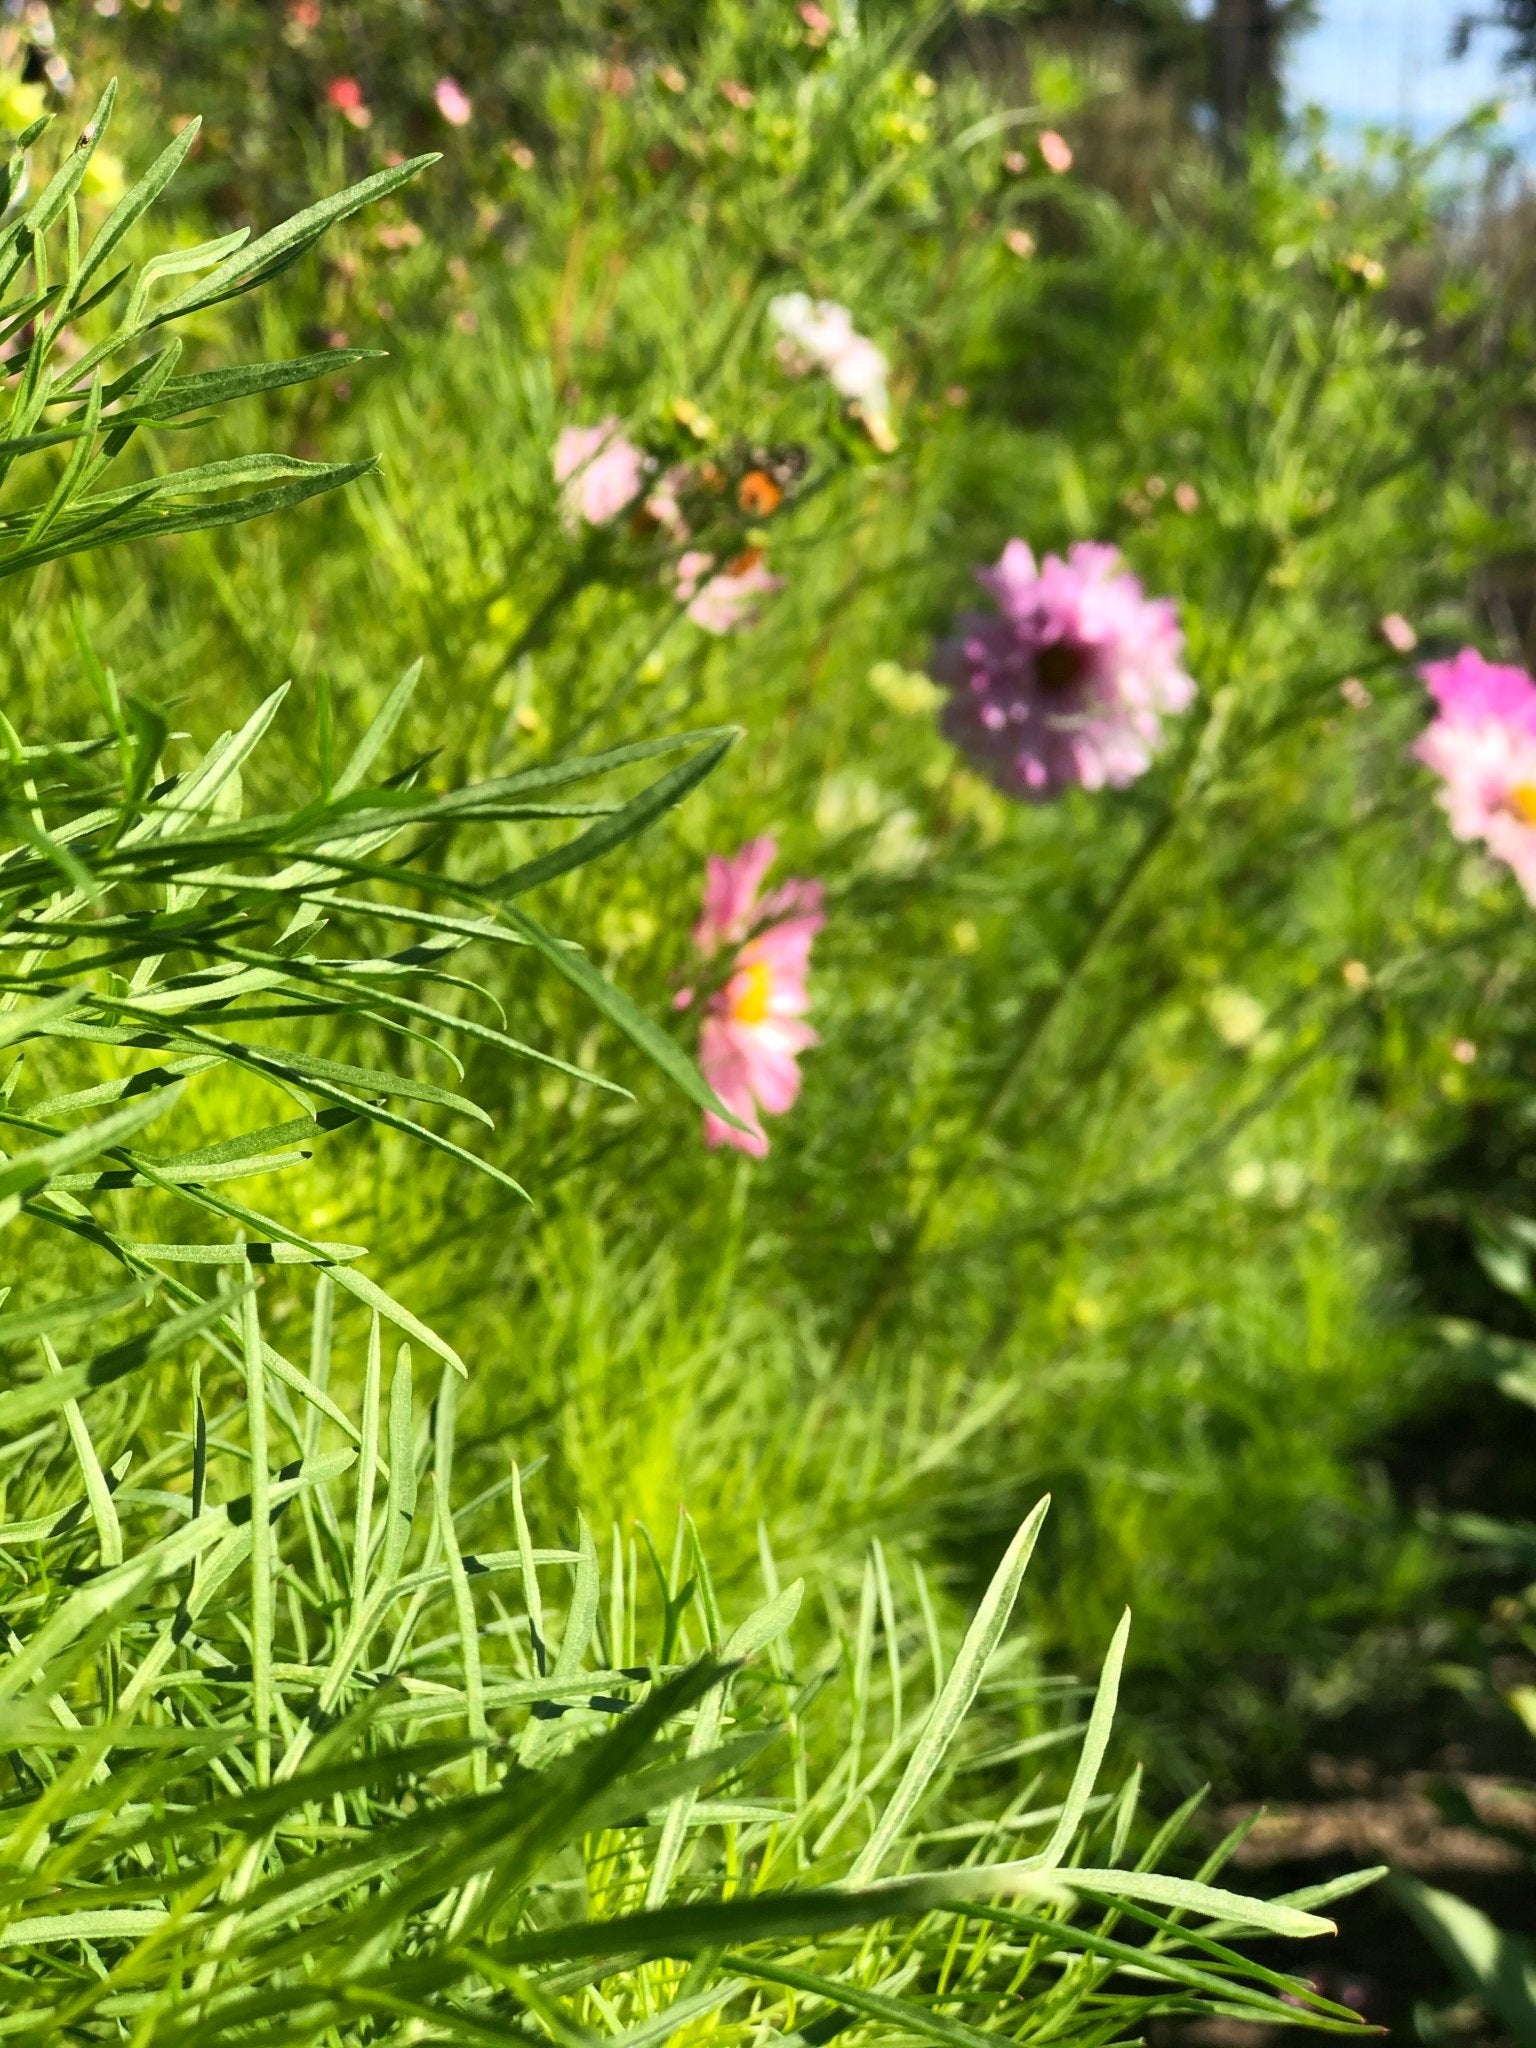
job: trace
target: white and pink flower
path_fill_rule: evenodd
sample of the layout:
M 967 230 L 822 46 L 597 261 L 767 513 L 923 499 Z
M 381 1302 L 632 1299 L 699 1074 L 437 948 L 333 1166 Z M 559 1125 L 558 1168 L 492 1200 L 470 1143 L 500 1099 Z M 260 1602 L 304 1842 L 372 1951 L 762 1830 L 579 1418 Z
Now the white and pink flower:
M 760 1118 L 785 1113 L 794 1103 L 801 1087 L 799 1056 L 818 1040 L 805 1018 L 809 1007 L 807 981 L 811 948 L 824 923 L 821 883 L 795 877 L 764 897 L 758 892 L 778 850 L 772 837 L 761 837 L 746 844 L 734 857 L 709 857 L 702 912 L 693 937 L 706 961 L 731 947 L 739 947 L 728 979 L 709 1000 L 700 1035 L 700 1067 L 718 1098 L 747 1128 L 737 1129 L 710 1111 L 704 1115 L 704 1140 L 713 1149 L 726 1144 L 760 1158 L 770 1149 Z M 686 992 L 678 1001 L 683 1007 L 693 998 Z
M 468 124 L 473 114 L 473 104 L 458 82 L 450 76 L 443 76 L 437 82 L 434 89 L 434 100 L 440 116 L 451 125 L 461 127 Z
M 1074 784 L 1089 789 L 1126 786 L 1147 770 L 1162 745 L 1164 718 L 1187 709 L 1196 687 L 1182 666 L 1183 638 L 1171 600 L 1149 600 L 1113 546 L 1075 543 L 1064 558 L 1049 554 L 1040 565 L 1023 541 L 1011 540 L 994 568 L 976 571 L 976 579 L 995 599 L 996 612 L 963 614 L 955 636 L 935 650 L 934 675 L 952 693 L 941 717 L 946 733 L 987 777 L 1009 794 L 1041 801 Z
M 805 375 L 818 370 L 849 403 L 875 445 L 888 452 L 896 444 L 890 425 L 887 357 L 875 343 L 855 329 L 850 311 L 837 302 L 812 299 L 807 293 L 798 291 L 777 296 L 768 303 L 768 315 L 780 337 L 775 350 L 781 364 L 791 375 Z
M 1437 703 L 1438 713 L 1415 745 L 1413 753 L 1443 781 L 1439 800 L 1457 840 L 1483 843 L 1492 855 L 1510 866 L 1528 898 L 1536 903 L 1536 680 L 1518 666 L 1490 663 L 1469 647 L 1453 658 L 1426 664 L 1419 672 Z

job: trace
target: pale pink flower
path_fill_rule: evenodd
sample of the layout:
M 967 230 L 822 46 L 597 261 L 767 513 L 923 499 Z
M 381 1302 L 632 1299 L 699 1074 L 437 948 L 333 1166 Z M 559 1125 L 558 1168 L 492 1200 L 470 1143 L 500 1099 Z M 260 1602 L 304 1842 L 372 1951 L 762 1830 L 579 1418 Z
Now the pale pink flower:
M 778 850 L 772 838 L 751 840 L 733 859 L 713 855 L 708 863 L 703 910 L 694 938 L 707 958 L 729 945 L 741 944 L 730 977 L 711 999 L 700 1037 L 700 1061 L 705 1077 L 722 1103 L 749 1128 L 738 1130 L 710 1111 L 704 1114 L 704 1136 L 711 1149 L 727 1144 L 759 1158 L 769 1149 L 760 1116 L 781 1114 L 791 1107 L 801 1087 L 799 1055 L 818 1040 L 805 1018 L 810 1004 L 806 985 L 811 947 L 824 922 L 820 883 L 794 878 L 766 897 L 758 896 L 762 881 Z
M 1453 659 L 1426 664 L 1421 673 L 1440 710 L 1414 747 L 1414 754 L 1443 780 L 1439 800 L 1456 839 L 1482 842 L 1493 856 L 1509 865 L 1528 898 L 1536 903 L 1536 681 L 1520 667 L 1490 663 L 1469 647 Z
M 1074 543 L 1065 559 L 1049 554 L 1039 566 L 1023 541 L 1011 540 L 994 568 L 976 571 L 976 579 L 995 599 L 997 612 L 962 614 L 956 635 L 936 650 L 933 673 L 951 692 L 942 720 L 946 733 L 994 783 L 1010 794 L 1041 801 L 1076 783 L 1090 790 L 1128 785 L 1148 769 L 1163 740 L 1163 718 L 1187 709 L 1196 687 L 1182 667 L 1183 636 L 1170 600 L 1149 600 L 1113 546 Z
M 1459 1064 L 1466 1066 L 1474 1064 L 1478 1056 L 1478 1049 L 1475 1042 L 1462 1036 L 1453 1042 L 1450 1049 L 1452 1059 Z
M 1194 515 L 1200 508 L 1200 495 L 1195 485 L 1188 481 L 1182 481 L 1176 485 L 1174 492 L 1174 501 L 1179 511 L 1186 515 Z
M 780 918 L 820 914 L 823 887 L 819 882 L 792 878 L 762 899 L 759 894 L 762 883 L 777 854 L 777 841 L 764 835 L 745 844 L 733 858 L 713 854 L 708 858 L 701 916 L 693 931 L 694 943 L 707 960 L 727 946 L 740 944 L 756 926 Z
M 554 452 L 553 465 L 556 482 L 560 484 L 568 523 L 580 520 L 592 525 L 607 524 L 634 503 L 641 493 L 648 466 L 647 457 L 622 434 L 620 422 L 611 416 L 590 427 L 568 426 L 561 430 Z
M 877 344 L 856 330 L 849 309 L 831 300 L 813 300 L 806 292 L 798 291 L 775 296 L 768 304 L 768 317 L 780 335 L 775 351 L 783 367 L 796 376 L 818 370 L 856 408 L 877 446 L 895 445 L 889 429 L 888 360 Z
M 1400 654 L 1411 653 L 1418 645 L 1418 635 L 1411 623 L 1400 613 L 1389 613 L 1378 621 L 1378 630 L 1382 638 L 1392 650 Z
M 1028 230 L 1015 227 L 1005 233 L 1004 240 L 1011 253 L 1023 260 L 1028 260 L 1035 254 L 1037 246 L 1035 238 Z
M 715 574 L 715 557 L 700 550 L 686 550 L 678 559 L 674 573 L 677 596 L 686 606 L 688 616 L 703 630 L 720 637 L 755 618 L 758 599 L 783 587 L 783 580 L 766 570 L 759 550 L 750 549 Z
M 1053 174 L 1062 175 L 1071 169 L 1074 159 L 1073 151 L 1065 139 L 1057 131 L 1047 130 L 1038 134 L 1037 143 L 1044 164 Z
M 1340 695 L 1350 708 L 1357 711 L 1363 711 L 1369 708 L 1373 701 L 1372 694 L 1369 689 L 1358 677 L 1351 676 L 1344 679 L 1339 686 Z
M 457 81 L 448 75 L 439 79 L 434 89 L 434 99 L 439 113 L 447 122 L 457 127 L 466 126 L 472 117 L 473 109 L 471 101 Z
M 658 478 L 646 496 L 643 510 L 653 522 L 676 539 L 681 540 L 687 538 L 688 528 L 680 503 L 680 494 L 690 481 L 690 473 L 686 465 L 672 465 Z

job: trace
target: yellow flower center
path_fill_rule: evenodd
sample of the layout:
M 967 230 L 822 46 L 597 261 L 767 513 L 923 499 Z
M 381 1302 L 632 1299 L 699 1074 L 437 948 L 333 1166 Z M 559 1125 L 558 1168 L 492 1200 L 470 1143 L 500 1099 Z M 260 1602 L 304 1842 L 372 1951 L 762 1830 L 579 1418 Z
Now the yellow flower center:
M 1513 786 L 1508 793 L 1508 806 L 1527 825 L 1536 825 L 1536 784 L 1524 783 Z
M 767 962 L 759 961 L 745 966 L 736 977 L 729 1012 L 735 1021 L 750 1024 L 760 1023 L 768 1017 L 771 988 L 771 974 Z

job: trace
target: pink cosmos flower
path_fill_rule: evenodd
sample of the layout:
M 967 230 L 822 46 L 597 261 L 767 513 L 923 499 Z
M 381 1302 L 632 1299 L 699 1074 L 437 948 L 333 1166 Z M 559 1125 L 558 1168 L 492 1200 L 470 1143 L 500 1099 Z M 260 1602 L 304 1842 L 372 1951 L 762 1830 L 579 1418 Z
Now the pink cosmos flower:
M 355 77 L 345 76 L 331 79 L 326 85 L 325 94 L 328 104 L 337 111 L 353 126 L 363 130 L 371 124 L 372 114 L 365 101 L 361 85 Z
M 1536 903 L 1536 680 L 1519 667 L 1490 663 L 1469 647 L 1452 659 L 1425 664 L 1420 672 L 1440 710 L 1412 750 L 1444 783 L 1439 798 L 1457 840 L 1482 842 L 1495 857 L 1510 866 L 1528 898 Z
M 434 99 L 438 110 L 443 119 L 457 127 L 466 126 L 472 117 L 473 109 L 471 101 L 457 81 L 448 75 L 438 80 L 434 90 Z
M 685 603 L 688 616 L 706 632 L 723 637 L 755 617 L 758 599 L 783 587 L 783 579 L 771 574 L 764 566 L 760 550 L 749 549 L 714 575 L 715 556 L 693 548 L 684 552 L 677 561 L 675 572 L 677 596 Z
M 603 526 L 635 502 L 643 486 L 648 462 L 642 452 L 622 435 L 618 419 L 609 416 L 592 427 L 566 426 L 558 436 L 553 461 L 555 479 L 561 486 L 567 520 Z
M 1183 636 L 1170 600 L 1149 600 L 1113 546 L 1074 543 L 1065 559 L 1049 554 L 1039 566 L 1027 545 L 1016 539 L 1009 542 L 995 568 L 976 571 L 977 580 L 995 599 L 997 611 L 962 614 L 956 635 L 936 650 L 933 673 L 952 693 L 941 717 L 946 733 L 996 785 L 1011 794 L 1040 801 L 1075 783 L 1091 790 L 1128 785 L 1148 769 L 1163 740 L 1162 718 L 1188 708 L 1196 687 L 1182 667 Z
M 1065 139 L 1057 131 L 1047 130 L 1038 134 L 1037 143 L 1044 164 L 1053 174 L 1062 175 L 1071 169 L 1074 159 L 1073 151 Z
M 760 1116 L 782 1114 L 793 1105 L 801 1085 L 799 1054 L 817 1042 L 816 1032 L 803 1020 L 810 1005 L 806 985 L 811 947 L 824 922 L 821 884 L 796 877 L 764 898 L 758 892 L 778 849 L 772 837 L 753 839 L 733 857 L 711 856 L 708 864 L 702 914 L 693 937 L 707 959 L 729 945 L 741 945 L 728 980 L 710 1000 L 700 1036 L 700 1061 L 705 1077 L 722 1103 L 749 1128 L 739 1131 L 709 1111 L 704 1116 L 704 1140 L 713 1149 L 726 1144 L 760 1158 L 770 1149 Z

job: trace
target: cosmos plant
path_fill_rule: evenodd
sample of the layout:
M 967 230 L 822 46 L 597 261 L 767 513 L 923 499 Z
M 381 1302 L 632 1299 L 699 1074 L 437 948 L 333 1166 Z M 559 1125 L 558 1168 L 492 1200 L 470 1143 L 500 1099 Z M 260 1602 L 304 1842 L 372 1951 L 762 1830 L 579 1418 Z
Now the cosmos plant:
M 1439 709 L 1414 748 L 1415 755 L 1442 780 L 1439 800 L 1457 840 L 1482 843 L 1494 857 L 1509 865 L 1529 900 L 1536 901 L 1536 681 L 1518 666 L 1491 663 L 1469 646 L 1453 658 L 1426 663 L 1419 671 Z
M 1040 565 L 1024 541 L 1010 540 L 994 568 L 977 570 L 975 579 L 994 600 L 995 611 L 962 614 L 953 636 L 934 653 L 934 675 L 951 693 L 942 715 L 945 732 L 987 778 L 1010 795 L 1043 801 L 1076 784 L 1090 790 L 1125 787 L 1147 770 L 1163 743 L 1163 720 L 1188 708 L 1196 687 L 1182 666 L 1183 638 L 1171 600 L 1148 599 L 1114 547 L 1089 543 L 1073 544 L 1065 558 L 1048 554 Z

